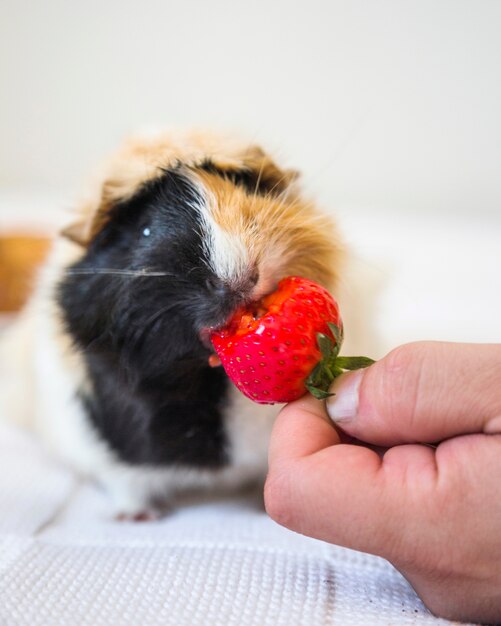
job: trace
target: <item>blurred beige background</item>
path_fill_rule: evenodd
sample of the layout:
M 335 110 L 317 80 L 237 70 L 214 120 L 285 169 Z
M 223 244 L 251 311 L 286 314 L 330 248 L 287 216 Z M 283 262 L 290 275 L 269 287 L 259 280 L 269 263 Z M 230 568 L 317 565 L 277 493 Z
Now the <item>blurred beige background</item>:
M 157 126 L 212 127 L 234 131 L 263 144 L 289 165 L 303 170 L 305 186 L 320 203 L 336 215 L 360 265 L 354 276 L 346 275 L 345 282 L 359 297 L 358 316 L 376 318 L 383 338 L 376 355 L 402 341 L 423 338 L 481 341 L 500 340 L 501 286 L 501 0 L 278 0 L 245 2 L 225 0 L 105 0 L 0 0 L 0 229 L 61 223 L 98 163 L 132 130 Z M 374 304 L 369 298 L 371 290 L 379 296 Z
M 5 190 L 36 190 L 59 195 L 77 190 L 96 164 L 130 130 L 149 125 L 214 126 L 242 132 L 251 139 L 258 139 L 305 172 L 308 184 L 326 205 L 347 208 L 392 208 L 400 211 L 493 212 L 501 211 L 501 3 L 497 0 L 255 0 L 248 2 L 225 0 L 86 0 L 1 0 L 0 27 L 0 187 Z

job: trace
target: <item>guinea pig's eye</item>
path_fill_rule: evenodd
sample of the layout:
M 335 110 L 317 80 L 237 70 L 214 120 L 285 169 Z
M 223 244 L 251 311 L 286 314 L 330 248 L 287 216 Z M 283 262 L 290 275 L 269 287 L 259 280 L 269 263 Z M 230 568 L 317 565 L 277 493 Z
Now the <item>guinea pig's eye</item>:
M 145 227 L 142 232 L 143 236 L 148 237 L 150 236 L 151 232 L 150 228 L 149 227 Z

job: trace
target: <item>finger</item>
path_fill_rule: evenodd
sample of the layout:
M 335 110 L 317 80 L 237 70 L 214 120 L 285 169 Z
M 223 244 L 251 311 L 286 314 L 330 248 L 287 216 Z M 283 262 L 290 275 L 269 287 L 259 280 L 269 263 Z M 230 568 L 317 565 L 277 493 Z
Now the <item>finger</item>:
M 324 404 L 309 394 L 300 399 L 285 406 L 280 413 L 276 420 L 269 446 L 269 464 L 279 465 L 283 458 L 287 461 L 303 457 L 330 446 L 340 443 L 340 436 L 326 414 Z
M 347 492 L 352 490 L 354 481 L 374 484 L 370 476 L 380 464 L 380 459 L 375 453 L 365 448 L 341 444 L 338 433 L 325 415 L 324 404 L 310 395 L 298 401 L 287 405 L 278 416 L 273 429 L 269 450 L 269 471 L 265 489 L 265 502 L 268 513 L 277 522 L 293 530 L 322 539 L 344 543 L 332 534 L 330 524 L 335 517 L 342 527 L 342 517 L 338 511 L 343 511 L 345 517 L 353 517 L 353 502 L 348 505 Z
M 366 442 L 388 446 L 406 442 L 436 442 L 452 436 L 477 432 L 499 432 L 501 411 L 501 345 L 484 345 L 431 342 L 420 342 L 401 346 L 367 369 L 348 373 L 337 379 L 332 390 L 337 394 L 327 401 L 327 412 L 336 424 L 349 434 Z

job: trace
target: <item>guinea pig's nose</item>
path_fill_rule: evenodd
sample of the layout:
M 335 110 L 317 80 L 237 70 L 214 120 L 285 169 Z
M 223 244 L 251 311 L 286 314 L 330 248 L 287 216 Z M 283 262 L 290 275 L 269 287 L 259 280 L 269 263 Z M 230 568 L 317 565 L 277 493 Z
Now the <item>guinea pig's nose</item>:
M 215 297 L 219 299 L 225 299 L 231 295 L 232 295 L 232 291 L 228 285 L 224 281 L 217 277 L 211 277 L 206 280 L 206 286 L 208 291 Z
M 256 285 L 259 281 L 259 274 L 255 272 L 247 276 L 243 277 L 238 281 L 232 282 L 228 282 L 216 276 L 208 277 L 205 282 L 207 289 L 213 299 L 230 307 L 238 306 L 243 303 L 252 299 L 252 295 Z
M 260 277 L 259 271 L 257 269 L 253 271 L 249 277 L 248 281 L 251 288 L 256 286 L 259 281 Z

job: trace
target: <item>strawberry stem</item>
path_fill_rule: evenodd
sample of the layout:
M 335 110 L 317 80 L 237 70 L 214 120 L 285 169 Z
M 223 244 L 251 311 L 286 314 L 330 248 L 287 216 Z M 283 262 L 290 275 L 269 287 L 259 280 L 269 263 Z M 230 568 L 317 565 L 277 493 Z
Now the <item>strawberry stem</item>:
M 361 356 L 338 356 L 336 360 L 336 365 L 343 370 L 354 370 L 364 368 L 374 363 L 374 360 L 367 357 Z
M 374 363 L 374 360 L 367 357 L 359 356 L 352 357 L 346 356 L 338 356 L 343 338 L 343 329 L 329 322 L 328 327 L 332 333 L 335 343 L 326 335 L 322 333 L 317 333 L 317 341 L 322 357 L 305 382 L 305 385 L 312 395 L 318 399 L 325 399 L 335 394 L 328 391 L 333 381 L 345 371 L 351 371 L 367 367 Z

